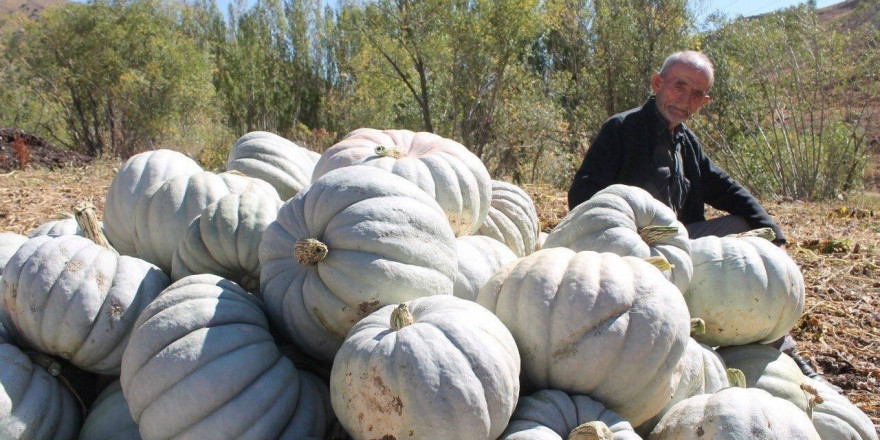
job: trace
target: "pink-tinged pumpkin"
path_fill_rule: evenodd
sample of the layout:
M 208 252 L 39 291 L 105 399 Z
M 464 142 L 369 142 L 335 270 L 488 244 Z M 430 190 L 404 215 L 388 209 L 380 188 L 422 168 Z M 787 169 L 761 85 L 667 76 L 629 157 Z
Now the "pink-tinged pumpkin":
M 321 360 L 331 360 L 354 324 L 380 307 L 428 295 L 451 295 L 457 269 L 453 232 L 437 202 L 410 182 L 389 172 L 371 167 L 352 167 L 327 173 L 282 206 L 275 221 L 265 231 L 259 248 L 261 293 L 268 306 L 269 315 L 275 325 L 308 354 Z
M 58 237 L 42 236 L 31 239 L 23 244 L 8 262 L 3 272 L 3 307 L 12 326 L 22 341 L 42 352 L 63 358 L 84 370 L 104 374 L 118 374 L 122 355 L 132 326 L 139 313 L 170 283 L 168 277 L 154 265 L 132 257 L 121 256 L 83 237 L 72 235 Z
M 678 221 L 674 212 L 642 188 L 619 184 L 614 184 L 598 192 L 590 199 L 572 209 L 548 235 L 542 248 L 566 247 L 576 251 L 610 252 L 623 256 L 632 256 L 640 258 L 663 257 L 674 267 L 664 273 L 683 293 L 687 288 L 693 273 L 693 265 L 690 254 L 690 241 L 684 225 Z
M 261 179 L 272 185 L 277 191 L 282 200 L 286 200 L 293 196 L 311 182 L 312 173 L 320 155 L 273 133 L 261 131 L 254 131 L 246 134 L 237 140 L 229 151 L 226 169 L 238 171 L 248 176 Z
M 81 408 L 70 391 L 56 375 L 60 369 L 56 364 L 48 363 L 48 369 L 39 365 L 17 347 L 5 341 L 0 340 L 0 438 L 12 440 L 75 440 L 81 424 Z
M 495 313 L 513 334 L 521 353 L 525 383 L 532 389 L 557 389 L 567 393 L 588 395 L 635 424 L 640 424 L 658 413 L 671 398 L 677 383 L 676 369 L 689 339 L 690 319 L 681 293 L 658 269 L 642 259 L 588 251 L 578 252 L 558 247 L 541 250 L 502 267 L 479 292 L 477 302 Z
M 313 182 L 331 170 L 354 165 L 365 165 L 385 169 L 414 183 L 434 198 L 446 214 L 456 236 L 469 235 L 478 229 L 487 215 L 491 201 L 491 179 L 485 165 L 462 144 L 427 132 L 414 132 L 407 130 L 381 130 L 362 128 L 350 133 L 341 141 L 325 151 L 316 165 L 312 177 Z
M 331 376 L 331 393 L 333 407 L 343 426 L 356 440 L 379 439 L 449 439 L 494 440 L 501 434 L 515 408 L 519 392 L 520 357 L 511 334 L 491 312 L 473 302 L 446 295 L 439 295 L 414 299 L 401 305 L 388 305 L 359 321 L 352 329 L 334 360 Z
M 139 197 L 152 187 L 158 185 L 171 178 L 180 175 L 190 175 L 204 171 L 196 162 L 182 153 L 165 149 L 159 149 L 136 154 L 128 159 L 121 167 L 108 188 L 103 215 L 105 226 L 105 234 L 110 242 L 119 253 L 125 255 L 136 255 L 135 240 L 135 223 L 132 219 Z
M 327 408 L 327 397 L 320 383 L 312 383 L 316 376 L 299 373 L 290 360 L 282 356 L 271 334 L 261 301 L 232 282 L 213 275 L 204 274 L 187 277 L 169 286 L 138 318 L 123 358 L 120 382 L 132 416 L 145 440 L 177 438 L 212 439 L 230 439 L 323 438 L 334 418 Z

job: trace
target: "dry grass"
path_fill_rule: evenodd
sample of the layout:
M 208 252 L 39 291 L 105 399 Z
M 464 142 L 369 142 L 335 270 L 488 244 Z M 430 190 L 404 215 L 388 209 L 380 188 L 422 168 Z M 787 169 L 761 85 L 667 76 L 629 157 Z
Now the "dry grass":
M 843 388 L 847 396 L 868 414 L 877 425 L 880 421 L 880 310 L 880 193 L 862 192 L 845 199 L 822 203 L 786 203 L 765 205 L 780 223 L 790 239 L 788 251 L 802 269 L 807 287 L 807 302 L 804 317 L 793 332 L 802 353 L 832 382 Z M 17 171 L 0 175 L 0 231 L 11 231 L 25 234 L 40 224 L 71 210 L 76 203 L 85 200 L 92 201 L 101 212 L 107 190 L 119 162 L 98 161 L 90 166 L 57 171 L 35 170 Z M 535 199 L 543 231 L 548 231 L 567 214 L 566 193 L 552 188 L 527 186 L 526 191 Z
M 0 232 L 14 232 L 26 235 L 42 223 L 72 215 L 73 208 L 78 202 L 88 201 L 94 204 L 98 212 L 102 212 L 108 187 L 121 163 L 116 161 L 99 160 L 92 164 L 78 168 L 69 168 L 53 171 L 41 168 L 37 168 L 0 173 L 0 198 L 3 202 L 0 206 Z

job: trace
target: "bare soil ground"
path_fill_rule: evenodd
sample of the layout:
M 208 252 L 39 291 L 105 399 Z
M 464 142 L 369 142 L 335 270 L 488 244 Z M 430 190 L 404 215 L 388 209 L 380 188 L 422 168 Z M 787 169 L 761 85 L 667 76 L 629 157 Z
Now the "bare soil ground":
M 880 294 L 880 194 L 873 188 L 832 201 L 820 203 L 765 203 L 768 210 L 782 225 L 790 241 L 788 252 L 802 269 L 807 287 L 807 303 L 803 317 L 793 332 L 802 354 L 833 383 L 843 388 L 846 395 L 870 416 L 876 425 L 880 425 Z M 96 160 L 84 166 L 63 168 L 52 171 L 40 167 L 0 173 L 0 230 L 25 234 L 42 223 L 62 216 L 80 201 L 90 201 L 102 212 L 106 191 L 121 161 Z M 548 231 L 563 218 L 567 210 L 564 192 L 553 188 L 528 186 L 527 190 L 537 203 L 543 231 Z M 868 172 L 880 175 L 876 162 Z

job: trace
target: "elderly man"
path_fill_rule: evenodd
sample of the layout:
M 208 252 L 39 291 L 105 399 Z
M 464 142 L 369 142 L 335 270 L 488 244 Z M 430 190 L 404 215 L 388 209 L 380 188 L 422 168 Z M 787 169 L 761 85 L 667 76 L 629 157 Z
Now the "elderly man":
M 598 191 L 612 184 L 620 183 L 641 187 L 675 211 L 679 220 L 686 225 L 691 238 L 709 235 L 725 235 L 769 226 L 776 234 L 776 244 L 785 244 L 785 238 L 780 228 L 751 194 L 707 157 L 694 133 L 684 125 L 685 121 L 710 100 L 708 93 L 715 77 L 711 61 L 699 52 L 685 51 L 672 54 L 665 61 L 659 73 L 652 76 L 651 85 L 654 95 L 642 106 L 613 116 L 604 123 L 586 154 L 569 190 L 568 201 L 570 209 L 585 201 Z M 705 203 L 730 214 L 706 222 Z
M 641 187 L 672 209 L 693 238 L 711 235 L 722 236 L 764 227 L 770 227 L 776 234 L 775 243 L 783 247 L 786 241 L 780 228 L 751 194 L 707 157 L 694 133 L 683 123 L 711 99 L 708 94 L 714 79 L 714 70 L 711 61 L 702 53 L 691 51 L 673 53 L 665 61 L 659 73 L 652 76 L 651 85 L 654 95 L 642 106 L 613 116 L 605 122 L 587 152 L 568 192 L 569 210 L 574 208 L 608 185 L 619 183 Z M 807 376 L 822 379 L 805 360 L 795 353 L 795 342 L 789 335 L 772 344 L 793 357 Z M 729 214 L 710 220 L 705 220 L 705 203 Z

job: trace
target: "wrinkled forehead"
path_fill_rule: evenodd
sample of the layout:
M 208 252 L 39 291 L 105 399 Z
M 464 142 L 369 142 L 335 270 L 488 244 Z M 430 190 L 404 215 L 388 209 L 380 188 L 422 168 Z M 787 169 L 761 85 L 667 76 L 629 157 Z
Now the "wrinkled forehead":
M 671 66 L 662 74 L 663 78 L 674 83 L 682 83 L 692 88 L 701 90 L 707 93 L 711 86 L 712 78 L 710 74 L 701 68 L 687 64 L 680 63 Z

